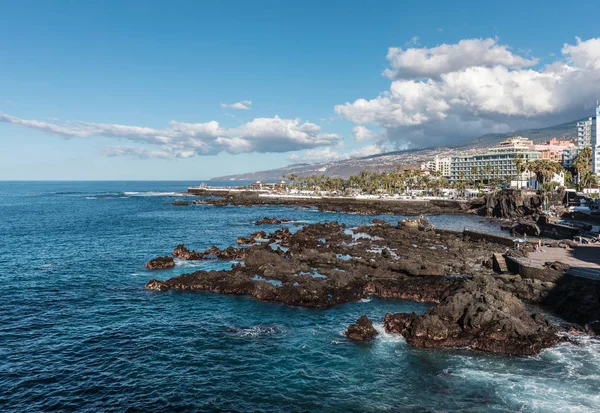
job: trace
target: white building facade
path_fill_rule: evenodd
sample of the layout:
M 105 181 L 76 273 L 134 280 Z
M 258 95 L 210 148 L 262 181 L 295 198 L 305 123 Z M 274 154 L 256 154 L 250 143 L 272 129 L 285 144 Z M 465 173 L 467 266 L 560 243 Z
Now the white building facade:
M 433 171 L 440 172 L 442 176 L 446 177 L 450 177 L 451 175 L 450 167 L 451 163 L 451 157 L 443 157 L 435 156 L 433 160 L 428 161 L 427 163 L 423 164 L 421 170 L 426 168 L 430 170 L 428 171 Z
M 577 122 L 577 137 L 576 146 L 580 149 L 593 145 L 592 144 L 593 126 L 594 118 L 590 116 L 588 120 Z
M 596 116 L 592 120 L 592 128 L 591 140 L 590 144 L 592 152 L 592 170 L 596 175 L 600 175 L 600 123 L 598 120 L 600 116 L 600 105 L 597 101 L 596 110 Z
M 513 137 L 502 142 L 498 147 L 492 148 L 486 153 L 452 156 L 450 170 L 452 181 L 478 180 L 479 181 L 504 180 L 508 178 L 519 181 L 527 182 L 529 178 L 529 173 L 525 172 L 521 173 L 517 171 L 517 163 L 540 159 L 540 152 L 531 149 L 533 144 L 530 140 L 519 137 Z

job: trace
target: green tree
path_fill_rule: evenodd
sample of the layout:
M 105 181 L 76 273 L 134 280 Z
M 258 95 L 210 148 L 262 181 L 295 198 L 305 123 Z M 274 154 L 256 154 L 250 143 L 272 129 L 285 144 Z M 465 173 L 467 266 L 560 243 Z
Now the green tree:
M 546 160 L 539 159 L 527 162 L 527 170 L 534 173 L 536 176 L 536 187 L 539 189 L 545 182 L 549 182 L 553 178 L 554 174 L 558 173 L 562 170 L 562 166 L 559 163 Z

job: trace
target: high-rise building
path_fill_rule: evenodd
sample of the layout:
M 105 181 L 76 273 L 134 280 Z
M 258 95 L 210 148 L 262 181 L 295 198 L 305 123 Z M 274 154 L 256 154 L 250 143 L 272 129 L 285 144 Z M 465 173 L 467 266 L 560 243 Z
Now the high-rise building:
M 591 146 L 592 142 L 592 131 L 593 117 L 589 117 L 588 119 L 583 121 L 577 122 L 577 138 L 576 145 L 580 150 L 586 147 Z
M 502 180 L 508 177 L 515 180 L 526 182 L 530 175 L 526 172 L 521 173 L 516 169 L 519 162 L 523 163 L 532 160 L 540 159 L 540 152 L 533 150 L 533 142 L 520 136 L 507 139 L 494 148 L 485 153 L 452 156 L 450 168 L 451 178 L 452 181 L 477 180 L 489 181 L 495 179 Z
M 451 176 L 450 170 L 451 158 L 449 157 L 440 157 L 436 155 L 433 160 L 431 160 L 422 165 L 422 169 L 426 168 L 430 171 L 435 171 L 440 172 L 442 176 L 447 177 Z
M 600 105 L 597 101 L 596 110 L 596 114 L 592 121 L 591 145 L 592 155 L 592 170 L 596 175 L 600 175 L 600 122 L 597 120 L 600 116 Z

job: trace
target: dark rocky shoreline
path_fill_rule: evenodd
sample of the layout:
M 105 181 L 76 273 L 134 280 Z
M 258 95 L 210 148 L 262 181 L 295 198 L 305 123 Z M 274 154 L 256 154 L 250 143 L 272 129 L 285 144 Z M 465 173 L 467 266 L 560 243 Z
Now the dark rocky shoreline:
M 276 197 L 262 197 L 256 192 L 248 191 L 244 192 L 220 191 L 196 189 L 190 189 L 189 193 L 193 195 L 206 196 L 211 198 L 193 201 L 197 204 L 205 204 L 217 206 L 258 206 L 281 205 L 311 208 L 316 208 L 322 212 L 352 213 L 370 215 L 386 214 L 407 215 L 436 214 L 463 214 L 469 211 L 470 203 L 466 201 L 450 200 L 390 200 L 368 199 L 338 198 L 298 198 Z
M 221 250 L 215 247 L 199 253 L 179 245 L 172 254 L 181 259 L 220 259 L 245 261 L 225 271 L 198 271 L 177 276 L 165 281 L 151 280 L 145 287 L 163 292 L 170 289 L 208 291 L 225 294 L 247 295 L 262 300 L 312 308 L 326 308 L 371 296 L 406 299 L 437 304 L 424 315 L 387 315 L 385 325 L 387 330 L 404 335 L 410 345 L 433 348 L 464 347 L 497 353 L 521 355 L 533 354 L 560 341 L 556 328 L 550 325 L 539 315 L 530 318 L 521 299 L 544 305 L 553 310 L 551 296 L 558 285 L 511 275 L 494 274 L 492 255 L 507 252 L 507 246 L 493 241 L 473 240 L 461 233 L 434 230 L 425 220 L 403 220 L 397 227 L 375 219 L 373 225 L 349 229 L 335 222 L 309 225 L 292 234 L 286 227 L 268 235 L 261 231 L 243 242 L 246 246 Z M 595 320 L 582 318 L 572 320 L 584 324 Z

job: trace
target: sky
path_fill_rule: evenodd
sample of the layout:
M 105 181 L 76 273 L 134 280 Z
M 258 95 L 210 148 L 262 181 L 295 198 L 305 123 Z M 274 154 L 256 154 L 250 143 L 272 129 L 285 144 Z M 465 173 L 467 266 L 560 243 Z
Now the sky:
M 0 180 L 202 180 L 216 176 L 276 168 L 295 163 L 332 161 L 402 149 L 443 145 L 493 132 L 509 132 L 523 128 L 551 126 L 590 115 L 600 94 L 600 35 L 592 1 L 509 1 L 495 2 L 462 1 L 236 1 L 10 1 L 0 0 Z

